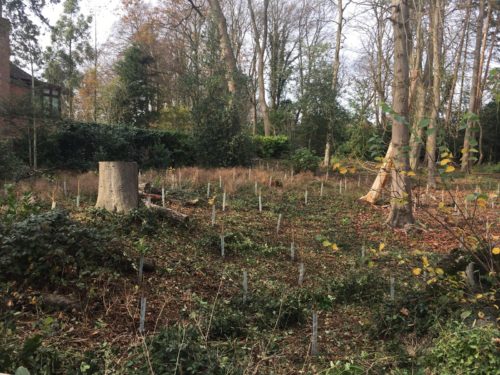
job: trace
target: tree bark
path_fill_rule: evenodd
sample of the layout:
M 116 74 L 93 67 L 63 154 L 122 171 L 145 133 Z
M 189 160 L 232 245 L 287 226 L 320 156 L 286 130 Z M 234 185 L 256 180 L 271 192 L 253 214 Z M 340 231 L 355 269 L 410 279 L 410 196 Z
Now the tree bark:
M 378 201 L 387 182 L 389 178 L 389 174 L 391 169 L 392 169 L 393 163 L 392 161 L 394 153 L 393 154 L 394 149 L 391 142 L 388 148 L 384 161 L 380 169 L 374 182 L 371 187 L 369 192 L 364 196 L 359 199 L 369 203 L 374 204 Z
M 482 36 L 485 0 L 479 0 L 479 11 L 476 23 L 476 37 L 474 53 L 474 59 L 472 77 L 472 81 L 469 102 L 469 114 L 477 114 L 477 99 L 476 101 L 480 77 L 480 62 L 481 58 Z M 470 152 L 472 140 L 474 137 L 474 127 L 477 122 L 472 119 L 468 119 L 464 140 L 462 153 L 461 168 L 462 172 L 470 172 L 471 162 L 471 157 Z
M 394 36 L 394 58 L 393 99 L 393 109 L 395 113 L 392 119 L 392 138 L 391 143 L 394 149 L 393 166 L 391 173 L 392 182 L 391 193 L 391 210 L 386 223 L 393 227 L 402 227 L 415 221 L 412 214 L 410 181 L 407 175 L 409 168 L 409 159 L 407 150 L 409 142 L 408 117 L 409 111 L 408 101 L 409 93 L 409 72 L 408 49 L 411 39 L 411 32 L 409 22 L 409 11 L 408 0 L 392 0 L 392 17 Z
M 464 43 L 466 39 L 466 35 L 468 35 L 470 15 L 471 13 L 472 0 L 468 0 L 465 18 L 463 24 L 464 26 L 460 38 L 459 45 L 456 51 L 455 58 L 454 57 L 455 63 L 451 79 L 451 86 L 445 116 L 445 128 L 448 129 L 451 122 L 452 109 L 453 105 L 453 100 L 458 79 L 458 75 L 461 64 L 463 51 L 464 47 Z
M 257 54 L 257 74 L 259 97 L 259 105 L 263 119 L 265 136 L 269 136 L 271 133 L 271 123 L 269 115 L 269 109 L 266 101 L 266 97 L 264 77 L 264 60 L 268 35 L 268 10 L 269 0 L 264 0 L 262 28 L 263 32 L 262 37 L 262 44 L 260 40 L 260 35 L 256 20 L 255 14 L 251 0 L 248 0 L 248 5 L 250 13 L 254 36 L 255 45 Z
M 227 26 L 227 22 L 222 10 L 219 0 L 209 0 L 210 9 L 219 31 L 220 43 L 225 65 L 226 71 L 228 89 L 231 94 L 235 95 L 238 89 L 236 79 L 237 68 L 236 59 L 234 55 L 229 36 Z
M 432 10 L 431 21 L 432 47 L 433 51 L 433 91 L 432 95 L 433 99 L 431 110 L 426 149 L 428 164 L 428 183 L 429 187 L 436 188 L 436 164 L 437 144 L 438 122 L 438 115 L 441 104 L 441 100 L 440 96 L 441 90 L 441 52 L 442 18 L 442 5 L 441 0 L 434 0 L 431 7 Z
M 427 91 L 429 86 L 430 66 L 432 59 L 432 54 L 428 52 L 423 73 L 422 71 L 422 59 L 424 47 L 424 35 L 422 22 L 423 16 L 423 10 L 421 6 L 417 10 L 418 23 L 417 28 L 417 39 L 415 49 L 413 56 L 412 79 L 409 102 L 412 107 L 413 116 L 412 117 L 413 124 L 410 139 L 410 168 L 415 171 L 417 170 L 423 141 L 423 130 L 421 123 L 425 116 L 427 101 Z
M 99 162 L 99 179 L 98 196 L 96 206 L 98 208 L 103 208 L 111 212 L 126 213 L 138 207 L 138 167 L 136 162 L 108 161 Z
M 336 42 L 334 59 L 333 63 L 332 80 L 332 90 L 336 98 L 337 95 L 338 85 L 338 79 L 340 68 L 340 54 L 341 42 L 344 18 L 343 16 L 345 8 L 343 6 L 343 0 L 337 0 L 337 8 L 338 16 L 337 21 Z M 324 157 L 323 163 L 325 167 L 329 167 L 330 161 L 331 152 L 332 144 L 332 132 L 333 130 L 331 124 L 328 124 L 327 128 L 327 132 Z

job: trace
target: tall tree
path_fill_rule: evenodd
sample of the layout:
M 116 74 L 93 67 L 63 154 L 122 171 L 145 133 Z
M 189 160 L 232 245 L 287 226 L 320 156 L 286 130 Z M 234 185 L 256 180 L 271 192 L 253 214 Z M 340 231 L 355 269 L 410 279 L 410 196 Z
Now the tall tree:
M 262 10 L 262 20 L 260 25 L 258 27 L 252 0 L 248 0 L 248 5 L 250 13 L 254 37 L 254 41 L 257 55 L 257 70 L 258 92 L 258 99 L 264 125 L 264 132 L 265 136 L 269 136 L 271 132 L 271 123 L 269 115 L 269 109 L 266 100 L 266 94 L 264 76 L 265 65 L 264 64 L 268 31 L 268 14 L 269 0 L 264 0 Z M 263 31 L 261 36 L 259 28 Z
M 153 62 L 152 58 L 137 44 L 133 44 L 124 53 L 122 58 L 116 64 L 115 69 L 119 79 L 119 88 L 116 93 L 115 100 L 120 109 L 119 116 L 116 120 L 120 122 L 126 122 L 138 126 L 146 126 L 151 118 L 152 103 L 154 88 L 150 78 L 149 70 Z
M 342 34 L 345 21 L 344 14 L 347 7 L 351 1 L 347 1 L 344 7 L 343 0 L 337 0 L 337 26 L 336 37 L 335 50 L 332 73 L 332 90 L 335 96 L 339 95 L 338 94 L 338 86 L 340 66 L 340 52 L 342 40 Z M 328 128 L 327 133 L 323 163 L 327 168 L 330 164 L 330 159 L 332 143 L 332 129 Z
M 234 95 L 238 92 L 237 76 L 238 68 L 228 31 L 227 22 L 221 7 L 219 0 L 208 0 L 212 16 L 217 26 L 219 32 L 220 44 L 223 57 L 226 69 L 227 83 L 229 92 Z
M 481 63 L 481 59 L 483 47 L 483 30 L 487 21 L 484 16 L 485 14 L 485 6 L 486 0 L 479 0 L 479 10 L 476 21 L 476 32 L 474 52 L 474 58 L 472 76 L 472 81 L 470 91 L 468 114 L 467 122 L 462 151 L 461 170 L 465 172 L 470 170 L 472 159 L 474 158 L 471 154 L 477 144 L 477 141 L 475 137 L 475 129 L 477 125 L 478 115 L 480 104 L 478 99 L 478 95 L 480 91 L 480 83 L 482 75 Z
M 391 20 L 393 24 L 394 36 L 394 72 L 392 92 L 393 100 L 392 131 L 391 143 L 394 149 L 393 166 L 391 173 L 392 184 L 391 191 L 391 212 L 386 222 L 393 227 L 401 227 L 414 222 L 412 213 L 410 180 L 407 174 L 409 167 L 408 147 L 409 143 L 408 117 L 409 113 L 408 99 L 409 95 L 409 46 L 411 42 L 411 31 L 409 21 L 409 9 L 408 0 L 392 0 L 392 15 Z
M 68 100 L 68 115 L 72 120 L 74 116 L 74 99 L 75 89 L 79 86 L 82 76 L 79 68 L 81 64 L 93 57 L 93 50 L 90 43 L 90 29 L 92 20 L 92 16 L 85 16 L 81 14 L 78 0 L 65 0 L 63 9 L 63 13 L 60 18 L 52 29 L 51 38 L 52 45 L 48 47 L 45 53 L 45 57 L 48 63 L 45 74 L 48 81 L 64 87 Z
M 430 115 L 426 147 L 426 151 L 428 163 L 428 185 L 434 189 L 436 186 L 436 166 L 437 140 L 439 119 L 438 118 L 441 105 L 441 60 L 442 50 L 441 52 L 443 30 L 442 32 L 443 19 L 442 21 L 443 13 L 442 4 L 441 0 L 433 0 L 431 3 L 431 23 L 432 45 L 433 64 L 432 95 L 433 101 Z

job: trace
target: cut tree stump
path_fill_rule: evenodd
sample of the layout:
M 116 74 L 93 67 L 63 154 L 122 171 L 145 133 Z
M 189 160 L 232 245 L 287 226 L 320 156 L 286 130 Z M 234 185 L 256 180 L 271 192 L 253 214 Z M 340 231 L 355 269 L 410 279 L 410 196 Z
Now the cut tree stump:
M 110 161 L 99 162 L 99 179 L 98 196 L 96 206 L 98 208 L 103 208 L 111 212 L 126 213 L 138 207 L 138 167 L 136 162 Z

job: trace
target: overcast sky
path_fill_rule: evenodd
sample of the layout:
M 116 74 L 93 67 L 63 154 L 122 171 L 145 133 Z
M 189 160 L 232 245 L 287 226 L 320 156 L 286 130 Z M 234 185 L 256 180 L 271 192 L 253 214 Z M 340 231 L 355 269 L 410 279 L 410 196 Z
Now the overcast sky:
M 95 21 L 97 28 L 97 44 L 99 45 L 105 42 L 111 33 L 113 25 L 119 18 L 119 9 L 121 1 L 119 0 L 83 0 L 80 2 L 81 12 L 86 15 L 92 15 L 96 14 Z M 44 15 L 49 19 L 51 24 L 55 24 L 62 12 L 62 2 L 57 5 L 48 5 L 44 10 Z M 43 41 L 44 46 L 50 45 L 50 32 L 47 31 L 44 36 Z M 94 36 L 94 24 L 92 27 L 92 39 Z

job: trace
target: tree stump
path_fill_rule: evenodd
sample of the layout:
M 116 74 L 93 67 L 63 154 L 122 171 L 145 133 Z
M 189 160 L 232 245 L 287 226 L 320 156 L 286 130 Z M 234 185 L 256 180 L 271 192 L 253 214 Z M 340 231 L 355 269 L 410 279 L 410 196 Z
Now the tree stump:
M 98 195 L 96 205 L 97 208 L 103 208 L 111 212 L 126 213 L 138 207 L 138 167 L 136 162 L 108 161 L 99 162 L 99 180 Z

